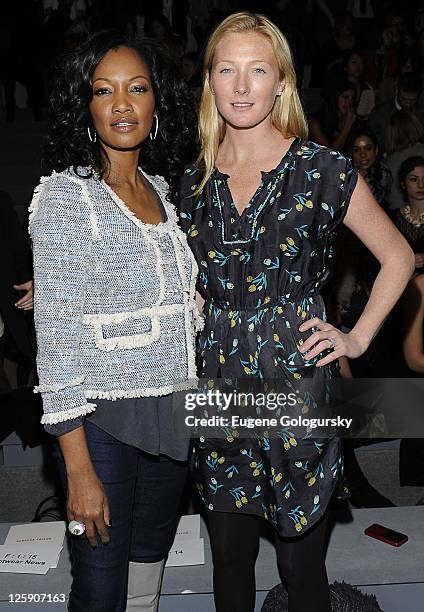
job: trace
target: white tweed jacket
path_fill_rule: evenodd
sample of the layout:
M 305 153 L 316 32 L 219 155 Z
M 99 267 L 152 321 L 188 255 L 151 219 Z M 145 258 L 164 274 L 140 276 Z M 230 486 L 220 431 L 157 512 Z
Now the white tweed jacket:
M 162 395 L 188 386 L 195 377 L 195 331 L 201 324 L 194 301 L 197 266 L 188 246 L 185 235 L 179 228 L 175 209 L 166 199 L 168 187 L 163 178 L 144 174 L 161 199 L 167 218 L 159 225 L 146 224 L 140 221 L 106 183 L 97 177 L 81 178 L 78 174 L 87 174 L 87 169 L 79 168 L 77 174 L 70 169 L 41 179 L 41 183 L 35 190 L 30 209 L 29 231 L 32 237 L 34 260 L 34 312 L 38 346 L 37 365 L 40 385 L 34 391 L 42 393 L 44 412 L 42 423 L 55 424 L 93 411 L 96 405 L 88 400 Z

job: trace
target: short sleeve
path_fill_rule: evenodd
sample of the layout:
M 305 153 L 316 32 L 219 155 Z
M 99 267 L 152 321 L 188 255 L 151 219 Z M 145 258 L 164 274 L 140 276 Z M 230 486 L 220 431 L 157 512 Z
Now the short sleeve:
M 333 232 L 343 220 L 347 212 L 352 195 L 358 180 L 358 171 L 354 167 L 351 159 L 344 156 L 336 151 L 328 150 L 329 157 L 325 175 L 326 175 L 326 186 L 323 195 L 321 206 L 323 213 L 324 221 L 327 231 Z
M 180 220 L 180 224 L 184 232 L 187 233 L 191 224 L 192 216 L 192 212 L 196 198 L 195 192 L 202 178 L 202 172 L 193 165 L 190 165 L 185 171 L 180 181 L 180 187 L 179 191 L 180 195 L 179 209 L 178 210 Z

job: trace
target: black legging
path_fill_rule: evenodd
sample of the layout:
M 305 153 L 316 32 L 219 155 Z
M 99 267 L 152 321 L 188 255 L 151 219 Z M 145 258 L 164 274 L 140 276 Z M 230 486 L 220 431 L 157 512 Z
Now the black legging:
M 214 568 L 213 579 L 216 612 L 254 612 L 256 587 L 254 568 L 259 545 L 259 534 L 260 518 L 256 516 L 222 512 L 208 511 L 209 527 Z M 276 549 L 279 568 L 287 584 L 289 601 L 289 612 L 327 612 L 331 610 L 327 575 L 325 565 L 325 553 L 327 518 L 327 512 L 321 520 L 304 534 L 293 538 L 281 538 L 276 536 Z

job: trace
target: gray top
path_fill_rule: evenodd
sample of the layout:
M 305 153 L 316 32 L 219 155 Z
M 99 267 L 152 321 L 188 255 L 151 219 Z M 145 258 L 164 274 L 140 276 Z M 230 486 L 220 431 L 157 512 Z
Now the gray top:
M 96 400 L 97 408 L 93 413 L 55 424 L 45 424 L 46 431 L 54 436 L 58 436 L 71 431 L 84 424 L 87 419 L 120 441 L 153 455 L 164 455 L 179 461 L 187 461 L 190 443 L 189 432 L 182 430 L 175 416 L 177 412 L 174 403 L 174 393 L 165 396 L 155 397 L 125 398 L 114 401 L 108 400 Z

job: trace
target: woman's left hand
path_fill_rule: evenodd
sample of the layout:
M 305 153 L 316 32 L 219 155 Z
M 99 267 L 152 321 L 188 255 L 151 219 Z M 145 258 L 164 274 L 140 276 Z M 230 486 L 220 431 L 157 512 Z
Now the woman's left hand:
M 323 366 L 343 356 L 351 358 L 356 358 L 363 354 L 370 344 L 367 340 L 361 337 L 353 331 L 346 333 L 342 332 L 331 324 L 316 317 L 302 323 L 299 327 L 299 331 L 304 332 L 313 328 L 317 329 L 311 335 L 299 348 L 300 352 L 309 360 L 315 357 L 325 350 L 332 349 L 334 350 L 323 358 L 316 362 L 316 366 Z
M 28 281 L 19 285 L 13 285 L 14 289 L 18 291 L 25 291 L 25 294 L 14 304 L 18 309 L 25 310 L 29 310 L 33 309 L 34 305 L 34 297 L 33 280 Z

